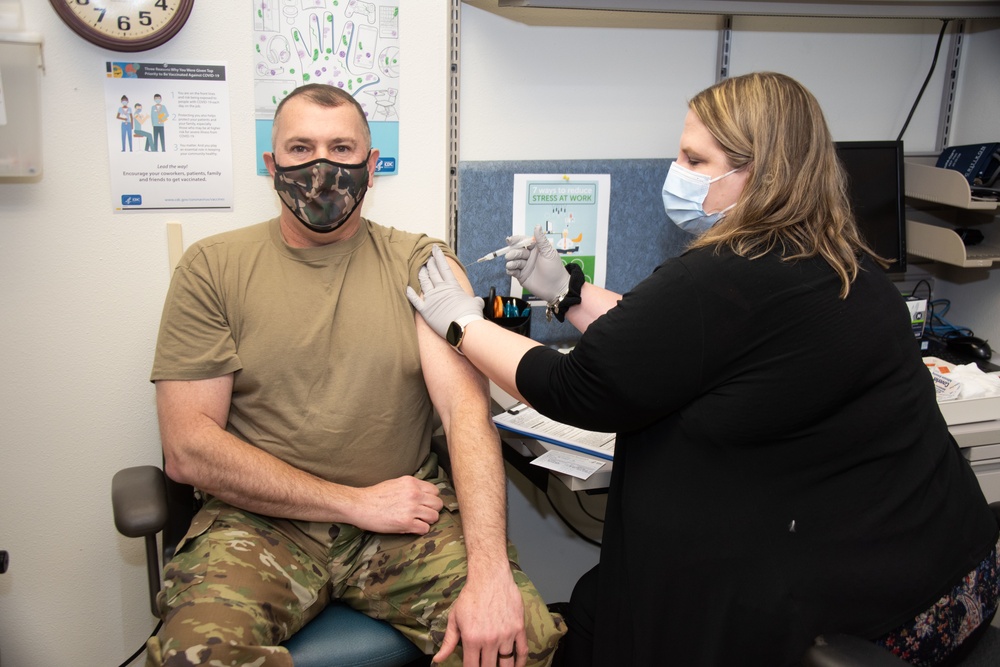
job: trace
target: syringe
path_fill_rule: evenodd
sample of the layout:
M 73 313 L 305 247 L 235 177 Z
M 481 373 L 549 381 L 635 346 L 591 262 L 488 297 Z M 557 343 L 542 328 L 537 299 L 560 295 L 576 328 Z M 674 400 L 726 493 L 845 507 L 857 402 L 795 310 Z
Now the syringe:
M 533 244 L 535 240 L 531 235 L 514 244 L 506 246 L 485 255 L 477 260 L 477 263 L 492 260 L 500 256 L 504 255 L 511 250 L 515 249 L 526 248 Z

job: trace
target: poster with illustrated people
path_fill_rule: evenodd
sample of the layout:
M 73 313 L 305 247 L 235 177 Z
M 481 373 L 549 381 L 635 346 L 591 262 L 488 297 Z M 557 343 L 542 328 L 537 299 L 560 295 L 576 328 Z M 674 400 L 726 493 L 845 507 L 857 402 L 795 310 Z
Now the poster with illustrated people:
M 229 101 L 225 63 L 160 63 L 105 61 L 104 66 L 104 86 L 107 123 L 112 205 L 114 211 L 181 209 L 232 209 L 233 181 Z
M 378 148 L 381 154 L 376 168 L 376 175 L 394 175 L 398 169 L 398 106 L 400 63 L 399 0 L 253 0 L 253 31 L 257 174 L 268 175 L 261 154 L 271 151 L 271 126 L 277 105 L 295 88 L 310 83 L 330 84 L 349 91 L 365 111 L 371 130 L 373 147 Z
M 514 174 L 514 191 L 512 235 L 532 236 L 539 225 L 564 264 L 575 263 L 581 267 L 587 282 L 603 287 L 605 283 L 610 203 L 610 174 Z M 519 295 L 528 300 L 535 299 L 512 278 L 510 295 Z

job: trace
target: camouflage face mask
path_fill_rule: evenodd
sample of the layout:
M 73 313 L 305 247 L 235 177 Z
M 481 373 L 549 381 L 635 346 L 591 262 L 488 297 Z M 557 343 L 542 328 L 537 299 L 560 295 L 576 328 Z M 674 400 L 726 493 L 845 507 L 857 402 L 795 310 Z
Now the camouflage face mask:
M 358 164 L 350 165 L 335 163 L 325 159 L 318 159 L 304 164 L 281 168 L 275 162 L 274 186 L 282 201 L 302 224 L 314 232 L 327 233 L 338 229 L 351 215 L 360 204 L 367 190 L 369 175 L 366 159 Z

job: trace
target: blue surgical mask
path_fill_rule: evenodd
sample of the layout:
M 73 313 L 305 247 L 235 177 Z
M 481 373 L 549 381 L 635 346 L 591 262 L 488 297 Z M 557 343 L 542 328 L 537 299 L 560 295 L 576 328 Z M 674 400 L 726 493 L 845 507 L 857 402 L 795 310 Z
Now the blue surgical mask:
M 673 161 L 670 167 L 662 189 L 663 206 L 668 216 L 680 229 L 693 234 L 701 234 L 708 230 L 732 208 L 734 204 L 711 214 L 706 213 L 703 206 L 711 184 L 736 172 L 737 168 L 715 178 L 694 172 Z

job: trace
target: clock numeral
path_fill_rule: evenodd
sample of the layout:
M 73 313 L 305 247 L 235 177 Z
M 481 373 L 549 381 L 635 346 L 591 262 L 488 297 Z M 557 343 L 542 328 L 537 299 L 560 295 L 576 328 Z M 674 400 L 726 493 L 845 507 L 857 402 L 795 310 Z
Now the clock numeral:
M 139 11 L 139 23 L 144 26 L 150 26 L 152 23 L 152 17 L 150 12 L 146 11 Z
M 117 23 L 118 29 L 122 31 L 128 31 L 131 27 L 130 22 L 128 16 L 119 16 Z
M 155 4 L 156 7 L 160 9 L 165 11 L 168 9 L 167 4 L 167 0 L 158 0 Z

